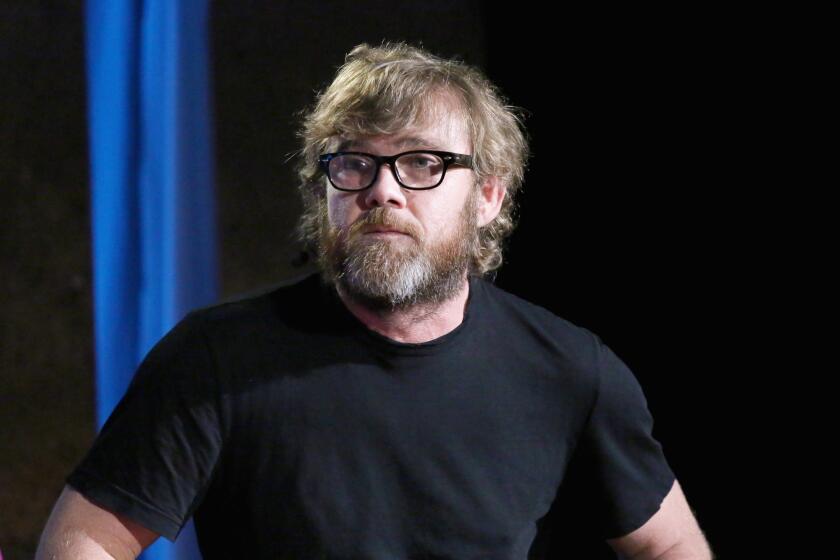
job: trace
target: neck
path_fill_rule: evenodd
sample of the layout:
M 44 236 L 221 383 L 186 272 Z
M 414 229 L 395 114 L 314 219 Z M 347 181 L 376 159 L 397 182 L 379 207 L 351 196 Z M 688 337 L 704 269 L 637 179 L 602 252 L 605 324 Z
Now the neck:
M 412 343 L 428 342 L 449 333 L 462 323 L 466 310 L 466 306 L 469 295 L 469 280 L 464 276 L 461 288 L 454 297 L 443 302 L 430 305 L 419 305 L 409 308 L 393 310 L 374 310 L 366 307 L 348 295 L 341 285 L 337 286 L 337 293 L 348 310 L 368 328 L 386 337 L 399 342 Z

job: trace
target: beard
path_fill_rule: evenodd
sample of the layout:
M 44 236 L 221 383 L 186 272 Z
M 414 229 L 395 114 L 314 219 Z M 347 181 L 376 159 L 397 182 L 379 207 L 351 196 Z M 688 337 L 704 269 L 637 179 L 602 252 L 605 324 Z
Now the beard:
M 319 221 L 318 264 L 325 281 L 342 290 L 351 299 L 371 310 L 378 311 L 433 307 L 457 296 L 462 289 L 472 261 L 478 250 L 479 240 L 476 214 L 478 195 L 477 189 L 472 188 L 458 218 L 458 225 L 446 237 L 429 241 L 413 225 L 401 222 L 389 207 L 376 207 L 348 228 L 341 230 L 330 225 L 325 201 L 320 202 Z M 383 226 L 400 230 L 407 235 L 379 237 L 365 234 L 362 230 L 371 226 Z

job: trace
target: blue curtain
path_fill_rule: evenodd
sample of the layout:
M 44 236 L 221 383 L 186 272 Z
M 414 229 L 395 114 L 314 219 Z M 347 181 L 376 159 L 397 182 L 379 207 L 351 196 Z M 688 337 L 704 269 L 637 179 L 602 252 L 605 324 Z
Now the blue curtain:
M 96 414 L 100 428 L 124 393 L 137 365 L 157 340 L 191 309 L 216 301 L 218 289 L 208 56 L 208 6 L 206 0 L 87 0 L 86 25 L 91 182 L 96 362 Z M 192 521 L 172 545 L 162 537 L 142 555 L 147 559 L 178 559 L 199 558 Z

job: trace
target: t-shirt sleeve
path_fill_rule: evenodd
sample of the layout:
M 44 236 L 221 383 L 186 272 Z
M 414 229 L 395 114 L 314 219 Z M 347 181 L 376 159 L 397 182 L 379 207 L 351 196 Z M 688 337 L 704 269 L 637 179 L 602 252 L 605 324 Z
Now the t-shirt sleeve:
M 211 480 L 221 453 L 223 434 L 218 384 L 213 358 L 197 317 L 191 312 L 161 339 L 148 353 L 136 371 L 125 394 L 103 426 L 88 452 L 65 481 L 99 506 L 123 514 L 173 542 L 200 502 Z
M 661 445 L 653 436 L 653 420 L 640 384 L 629 368 L 597 335 L 593 335 L 596 340 L 596 366 L 598 377 L 596 397 L 572 458 L 572 462 L 578 477 L 575 482 L 583 487 L 576 490 L 582 498 L 594 532 L 604 539 L 613 538 L 625 535 L 640 527 L 658 511 L 676 478 L 665 457 Z

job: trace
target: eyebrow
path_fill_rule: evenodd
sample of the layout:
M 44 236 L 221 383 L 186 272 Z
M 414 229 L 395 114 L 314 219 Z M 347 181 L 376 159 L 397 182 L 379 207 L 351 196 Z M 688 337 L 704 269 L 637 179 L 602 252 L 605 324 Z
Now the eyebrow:
M 408 136 L 400 139 L 395 143 L 396 147 L 401 148 L 408 146 L 413 146 L 419 149 L 426 148 L 436 150 L 445 150 L 440 146 L 444 143 L 437 141 L 439 140 L 428 139 L 418 136 Z M 344 140 L 338 146 L 337 151 L 344 151 L 351 147 L 365 144 L 365 140 Z

